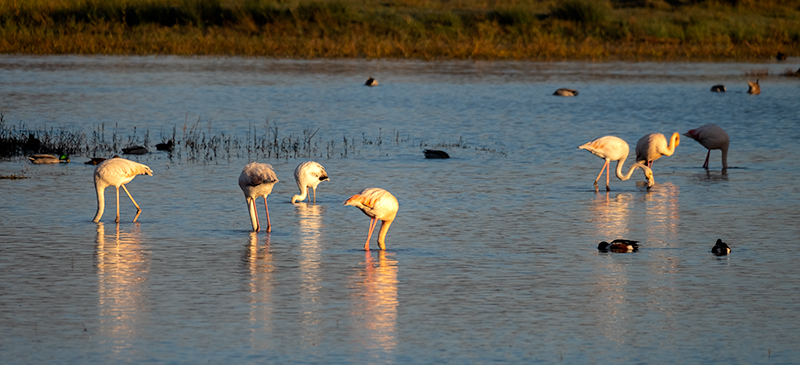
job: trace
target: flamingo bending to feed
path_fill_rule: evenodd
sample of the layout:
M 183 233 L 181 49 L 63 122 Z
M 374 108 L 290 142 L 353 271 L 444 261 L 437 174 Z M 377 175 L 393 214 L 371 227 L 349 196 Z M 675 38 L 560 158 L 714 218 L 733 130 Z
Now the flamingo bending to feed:
M 629 180 L 635 168 L 642 168 L 648 181 L 648 188 L 654 186 L 654 181 L 652 171 L 641 161 L 638 162 L 631 166 L 626 176 L 622 174 L 623 165 L 629 153 L 629 145 L 623 140 L 614 136 L 604 136 L 577 147 L 580 149 L 584 149 L 605 160 L 605 163 L 597 177 L 594 183 L 595 190 L 598 190 L 598 181 L 605 170 L 606 174 L 606 191 L 610 190 L 609 183 L 609 170 L 611 161 L 617 161 L 616 170 L 616 175 L 619 180 L 624 181 Z
M 345 205 L 351 205 L 358 208 L 371 219 L 368 237 L 364 247 L 365 252 L 369 250 L 369 242 L 378 219 L 382 221 L 378 239 L 378 244 L 381 250 L 386 250 L 385 239 L 386 233 L 396 216 L 399 206 L 397 199 L 392 194 L 385 190 L 378 188 L 367 188 L 357 194 L 352 196 L 342 204 Z
M 253 231 L 260 232 L 260 224 L 257 213 L 255 199 L 259 197 L 264 197 L 267 225 L 266 232 L 271 232 L 271 224 L 269 216 L 267 201 L 267 197 L 272 191 L 274 185 L 279 181 L 274 172 L 271 165 L 256 162 L 252 162 L 244 167 L 239 177 L 238 183 L 245 196 L 251 220 Z
M 704 147 L 708 149 L 708 152 L 703 167 L 708 170 L 710 153 L 712 149 L 720 149 L 722 154 L 721 158 L 723 169 L 727 169 L 727 154 L 730 140 L 728 134 L 720 127 L 714 124 L 707 124 L 698 128 L 689 130 L 689 131 L 683 134 L 697 141 Z
M 97 165 L 94 172 L 94 180 L 97 196 L 97 212 L 92 222 L 98 222 L 103 215 L 105 202 L 104 197 L 104 191 L 107 186 L 114 186 L 116 189 L 116 217 L 115 222 L 120 222 L 119 207 L 119 188 L 122 187 L 137 209 L 137 213 L 133 220 L 135 223 L 142 210 L 124 185 L 132 181 L 136 175 L 148 175 L 152 176 L 152 170 L 146 165 L 115 156 L 115 157 L 104 161 Z
M 69 159 L 67 155 L 62 155 L 58 157 L 48 154 L 36 154 L 27 158 L 34 164 L 49 164 L 66 163 L 70 163 Z
M 636 161 L 645 161 L 647 166 L 652 169 L 653 162 L 663 156 L 671 156 L 680 142 L 680 135 L 676 132 L 671 135 L 669 146 L 664 135 L 660 133 L 652 133 L 644 136 L 638 140 L 635 151 L 636 151 Z
M 302 194 L 293 196 L 291 202 L 294 203 L 298 201 L 302 202 L 307 196 L 307 191 L 309 187 L 313 189 L 313 199 L 316 204 L 316 187 L 323 181 L 330 181 L 324 168 L 321 164 L 313 161 L 307 161 L 299 164 L 294 171 L 295 180 Z

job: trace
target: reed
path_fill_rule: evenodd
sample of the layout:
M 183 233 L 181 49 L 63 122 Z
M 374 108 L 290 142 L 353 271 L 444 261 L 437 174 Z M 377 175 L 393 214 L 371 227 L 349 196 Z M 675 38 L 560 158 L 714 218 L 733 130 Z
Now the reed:
M 0 0 L 0 53 L 57 54 L 113 54 L 136 55 L 166 54 L 181 55 L 226 55 L 315 58 L 520 59 L 543 60 L 567 59 L 692 60 L 723 59 L 765 59 L 781 52 L 794 56 L 800 54 L 800 0 L 709 0 L 705 1 L 617 0 L 608 1 L 570 0 L 558 2 L 548 0 L 491 2 L 468 0 L 441 2 L 429 0 L 335 0 L 331 1 L 311 0 L 283 1 L 273 0 Z

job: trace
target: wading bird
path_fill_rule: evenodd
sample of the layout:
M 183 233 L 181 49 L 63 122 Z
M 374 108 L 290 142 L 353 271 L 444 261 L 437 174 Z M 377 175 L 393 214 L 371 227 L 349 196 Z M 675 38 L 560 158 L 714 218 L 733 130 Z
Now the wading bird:
M 578 95 L 578 91 L 573 89 L 562 88 L 558 88 L 553 94 L 553 95 L 569 97 Z
M 67 155 L 62 155 L 58 157 L 48 154 L 36 154 L 27 158 L 34 164 L 49 164 L 66 163 L 70 163 L 69 159 Z
M 316 202 L 316 187 L 323 181 L 330 181 L 324 168 L 321 164 L 313 161 L 307 161 L 299 164 L 294 171 L 295 180 L 302 194 L 293 196 L 291 202 L 294 203 L 298 201 L 302 202 L 308 196 L 307 191 L 309 187 L 313 189 L 313 201 Z
M 271 232 L 271 224 L 268 210 L 267 197 L 272 191 L 274 185 L 279 181 L 274 172 L 271 165 L 256 162 L 252 162 L 244 167 L 239 177 L 238 183 L 245 196 L 253 229 L 256 232 L 260 231 L 260 224 L 257 212 L 255 199 L 259 197 L 264 197 L 267 225 L 266 232 Z
M 624 252 L 630 252 L 637 251 L 639 246 L 637 241 L 621 239 L 616 239 L 609 243 L 605 241 L 601 241 L 598 245 L 598 250 L 603 251 Z
M 367 188 L 357 194 L 352 196 L 342 204 L 345 205 L 351 205 L 358 208 L 371 219 L 368 237 L 364 247 L 365 252 L 369 250 L 369 242 L 378 219 L 382 221 L 378 239 L 378 244 L 381 250 L 386 250 L 385 239 L 386 233 L 396 216 L 399 206 L 397 199 L 392 194 L 385 190 L 378 188 Z
M 720 239 L 717 239 L 717 240 L 711 251 L 715 254 L 718 255 L 726 255 L 730 253 L 731 251 L 730 247 L 724 242 Z
M 622 174 L 623 165 L 629 153 L 629 145 L 623 140 L 614 136 L 604 136 L 577 147 L 579 149 L 584 149 L 605 160 L 604 164 L 594 183 L 595 190 L 598 190 L 598 181 L 605 170 L 606 174 L 606 190 L 610 190 L 609 183 L 609 170 L 611 161 L 617 161 L 616 170 L 616 175 L 619 180 L 624 181 L 629 180 L 635 168 L 642 168 L 648 181 L 648 188 L 653 186 L 654 182 L 652 172 L 642 161 L 640 161 L 631 166 L 626 176 Z
M 707 124 L 698 128 L 689 130 L 689 131 L 683 134 L 697 141 L 704 147 L 708 149 L 708 152 L 703 167 L 708 170 L 710 153 L 712 149 L 717 149 L 721 150 L 721 158 L 723 169 L 727 169 L 727 156 L 730 139 L 727 133 L 720 127 L 714 124 Z
M 635 151 L 636 151 L 636 161 L 645 161 L 647 166 L 652 169 L 653 162 L 663 156 L 671 156 L 674 152 L 675 148 L 680 144 L 680 136 L 677 132 L 672 134 L 669 146 L 664 135 L 660 133 L 652 133 L 644 136 L 638 140 Z
M 115 222 L 119 222 L 120 218 L 119 211 L 119 188 L 122 187 L 137 209 L 137 213 L 133 220 L 135 223 L 142 210 L 124 185 L 132 181 L 136 175 L 148 175 L 152 176 L 152 170 L 147 166 L 139 163 L 114 156 L 116 157 L 104 161 L 97 166 L 94 172 L 94 180 L 97 196 L 97 212 L 92 222 L 99 222 L 103 214 L 105 205 L 104 192 L 105 188 L 113 185 L 116 189 L 116 217 Z
M 756 95 L 760 94 L 760 87 L 758 79 L 755 83 L 748 81 L 747 82 L 749 87 L 747 93 L 750 94 Z

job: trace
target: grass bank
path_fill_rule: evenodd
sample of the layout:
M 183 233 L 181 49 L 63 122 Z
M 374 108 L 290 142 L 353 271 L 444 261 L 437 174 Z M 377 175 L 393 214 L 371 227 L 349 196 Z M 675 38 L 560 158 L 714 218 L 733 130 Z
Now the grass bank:
M 794 56 L 800 55 L 800 0 L 692 0 L 619 0 L 609 1 L 567 0 L 563 1 L 519 0 L 496 1 L 478 0 L 151 0 L 0 0 L 0 53 L 50 54 L 187 55 L 228 55 L 309 58 L 364 58 L 582 60 L 755 60 L 772 58 L 779 52 Z

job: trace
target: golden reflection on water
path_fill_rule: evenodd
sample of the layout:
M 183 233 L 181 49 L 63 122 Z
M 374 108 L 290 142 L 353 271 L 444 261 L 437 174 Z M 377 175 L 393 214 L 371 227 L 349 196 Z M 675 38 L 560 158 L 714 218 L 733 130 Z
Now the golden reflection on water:
M 654 246 L 658 244 L 665 244 L 670 247 L 678 238 L 678 232 L 680 215 L 679 204 L 680 187 L 668 182 L 654 186 L 645 197 L 645 203 L 647 235 L 647 242 L 650 246 Z
M 271 321 L 273 316 L 272 293 L 274 288 L 273 281 L 273 258 L 270 249 L 270 234 L 266 235 L 263 247 L 259 246 L 259 236 L 257 232 L 250 232 L 243 259 L 250 274 L 249 287 L 249 302 L 250 306 L 249 319 L 251 331 L 251 347 L 255 350 L 267 349 L 270 345 L 264 341 L 264 335 L 271 332 Z
M 629 207 L 634 197 L 629 193 L 618 193 L 611 195 L 608 191 L 604 194 L 597 194 L 595 199 L 590 207 L 595 225 L 593 229 L 596 234 L 602 237 L 602 240 L 610 241 L 616 239 L 635 239 L 629 237 L 629 221 L 630 211 Z
M 398 301 L 397 297 L 398 273 L 397 261 L 392 259 L 393 254 L 382 251 L 377 251 L 377 259 L 373 257 L 373 252 L 365 252 L 364 269 L 359 271 L 355 278 L 352 309 L 352 315 L 355 324 L 356 338 L 360 339 L 364 347 L 368 349 L 379 349 L 385 351 L 393 351 L 397 346 L 397 311 Z
M 295 206 L 299 214 L 300 251 L 299 262 L 301 291 L 300 296 L 301 303 L 300 320 L 303 330 L 303 341 L 311 343 L 319 343 L 325 335 L 320 328 L 322 321 L 321 305 L 325 301 L 320 296 L 321 284 L 323 280 L 322 275 L 322 245 L 321 238 L 324 225 L 321 219 L 326 208 L 313 204 L 300 203 Z
M 135 224 L 128 229 L 121 229 L 119 224 L 114 224 L 112 233 L 106 235 L 104 222 L 97 223 L 94 260 L 98 281 L 98 304 L 100 325 L 99 332 L 101 336 L 117 341 L 118 345 L 115 349 L 120 350 L 128 344 L 126 340 L 141 337 L 141 329 L 147 326 L 146 316 L 145 290 L 150 269 L 150 260 L 145 250 L 141 245 L 141 233 L 139 224 Z

